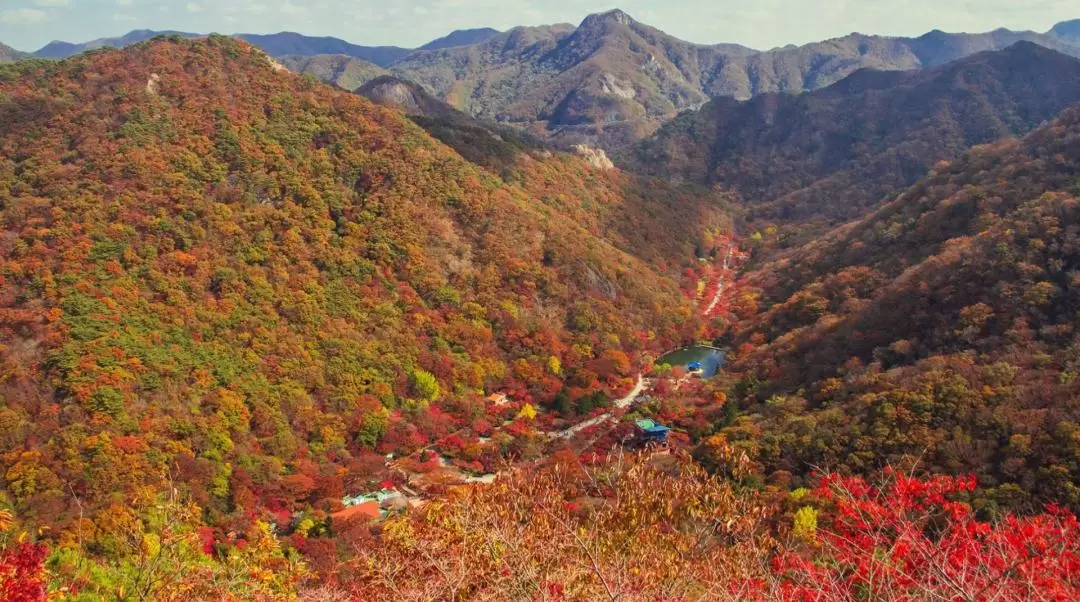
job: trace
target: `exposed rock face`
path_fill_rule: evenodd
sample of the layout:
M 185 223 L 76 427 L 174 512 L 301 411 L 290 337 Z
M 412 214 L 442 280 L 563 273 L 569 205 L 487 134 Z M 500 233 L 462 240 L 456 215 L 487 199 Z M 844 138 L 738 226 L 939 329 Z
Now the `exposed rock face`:
M 417 84 L 391 75 L 383 75 L 370 80 L 354 91 L 378 104 L 395 107 L 410 115 L 441 119 L 464 120 L 472 121 L 472 118 L 434 97 Z
M 605 171 L 614 169 L 614 164 L 603 149 L 595 148 L 584 145 L 575 145 L 573 148 L 576 153 L 587 161 L 590 165 L 596 169 Z
M 377 86 L 366 88 L 365 95 L 380 104 L 396 105 L 409 114 L 419 110 L 419 104 L 412 88 L 404 82 L 399 80 L 389 80 Z

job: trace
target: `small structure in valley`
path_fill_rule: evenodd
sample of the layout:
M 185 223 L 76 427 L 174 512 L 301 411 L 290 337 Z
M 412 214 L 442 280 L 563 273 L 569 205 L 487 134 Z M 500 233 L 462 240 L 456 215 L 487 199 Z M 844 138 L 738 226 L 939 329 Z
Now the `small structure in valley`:
M 378 502 L 374 501 L 367 501 L 350 506 L 338 512 L 332 514 L 333 521 L 347 521 L 360 518 L 364 518 L 368 520 L 378 520 L 383 517 L 383 512 Z
M 650 419 L 643 419 L 635 422 L 636 426 L 641 433 L 645 444 L 655 444 L 666 445 L 668 436 L 671 429 Z
M 332 514 L 332 519 L 340 521 L 360 517 L 365 517 L 372 520 L 378 520 L 385 517 L 390 512 L 398 512 L 408 507 L 408 501 L 401 493 L 384 487 L 377 491 L 370 493 L 344 497 L 341 501 L 344 509 Z
M 487 397 L 487 400 L 497 406 L 501 406 L 506 405 L 509 401 L 508 396 L 504 393 L 493 393 Z

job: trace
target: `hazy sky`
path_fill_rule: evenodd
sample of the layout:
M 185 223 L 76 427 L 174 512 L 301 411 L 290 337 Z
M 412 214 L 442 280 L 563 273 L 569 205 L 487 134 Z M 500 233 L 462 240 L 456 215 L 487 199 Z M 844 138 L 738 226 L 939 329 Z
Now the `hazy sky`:
M 892 35 L 916 35 L 935 28 L 950 31 L 984 31 L 1000 27 L 1045 31 L 1058 21 L 1080 17 L 1080 2 L 1073 0 L 662 0 L 441 0 L 0 0 L 0 41 L 21 50 L 34 50 L 55 39 L 78 42 L 144 28 L 227 33 L 267 33 L 288 30 L 314 35 L 332 35 L 358 44 L 416 46 L 458 28 L 491 26 L 497 28 L 565 22 L 577 23 L 588 14 L 618 7 L 640 20 L 687 40 L 700 43 L 735 42 L 762 49 L 790 43 L 803 43 L 856 32 Z

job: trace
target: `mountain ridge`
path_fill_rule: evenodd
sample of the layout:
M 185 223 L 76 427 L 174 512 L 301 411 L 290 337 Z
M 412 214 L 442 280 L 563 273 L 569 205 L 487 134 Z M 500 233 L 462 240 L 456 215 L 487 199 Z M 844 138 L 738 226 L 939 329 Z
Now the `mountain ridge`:
M 316 38 L 289 32 L 268 35 L 236 34 L 276 56 L 342 54 L 370 62 L 425 87 L 431 94 L 455 107 L 483 120 L 513 123 L 565 147 L 583 143 L 611 150 L 626 148 L 654 132 L 660 124 L 685 110 L 697 108 L 712 98 L 729 97 L 744 100 L 769 92 L 801 93 L 828 86 L 860 69 L 907 70 L 938 66 L 985 50 L 1000 50 L 1019 41 L 1030 41 L 1065 54 L 1080 56 L 1080 38 L 1075 37 L 1076 22 L 1062 21 L 1045 33 L 999 29 L 984 33 L 946 33 L 937 29 L 914 38 L 854 34 L 808 44 L 761 51 L 734 44 L 694 44 L 640 22 L 620 9 L 588 15 L 577 25 L 518 27 L 501 33 L 489 28 L 456 31 L 417 49 L 359 46 L 337 38 Z M 53 56 L 68 54 L 82 47 L 121 44 L 125 38 L 95 40 L 82 46 L 58 42 L 38 52 Z M 313 73 L 333 83 L 362 84 L 355 78 L 342 80 L 339 69 L 326 66 L 333 59 L 316 59 Z M 129 39 L 143 38 L 152 33 L 144 30 L 128 34 Z
M 842 220 L 856 217 L 879 201 L 913 183 L 938 161 L 954 159 L 971 146 L 1025 133 L 1080 99 L 1080 60 L 1029 42 L 1019 42 L 1003 50 L 975 54 L 941 66 L 915 71 L 859 70 L 831 86 L 800 95 L 766 94 L 744 102 L 723 98 L 711 101 L 699 110 L 681 114 L 622 157 L 626 163 L 648 173 L 738 191 L 760 217 L 786 220 L 819 216 Z
M 486 28 L 461 29 L 453 31 L 445 36 L 434 40 L 416 48 L 417 51 L 423 51 L 436 50 L 471 45 L 482 42 L 492 37 L 501 33 L 498 29 Z
M 352 91 L 361 86 L 370 80 L 389 73 L 386 69 L 375 64 L 352 56 L 341 54 L 320 54 L 312 56 L 290 55 L 275 57 L 277 61 L 291 71 L 297 73 L 310 75 L 325 83 L 331 84 L 346 90 Z
M 231 36 L 255 44 L 273 57 L 296 56 L 312 57 L 320 55 L 343 55 L 372 63 L 384 68 L 418 50 L 454 47 L 485 39 L 498 31 L 487 28 L 470 30 L 458 30 L 416 49 L 393 46 L 362 46 L 331 36 L 310 36 L 290 31 L 267 34 L 237 33 Z M 140 29 L 131 31 L 121 36 L 100 38 L 86 42 L 78 43 L 56 40 L 32 53 L 23 53 L 41 58 L 63 59 L 90 50 L 106 47 L 121 47 L 163 36 L 178 36 L 186 38 L 201 38 L 209 35 L 182 31 Z
M 918 466 L 918 470 L 976 475 L 986 489 L 980 507 L 989 513 L 1003 507 L 1034 508 L 1052 502 L 1080 508 L 1080 469 L 1078 379 L 1080 337 L 1073 321 L 1080 303 L 1080 234 L 1075 225 L 1080 218 L 1080 105 L 1022 137 L 974 147 L 954 161 L 946 162 L 873 213 L 776 257 L 747 275 L 747 295 L 761 311 L 727 333 L 738 352 L 732 367 L 742 380 L 735 389 L 742 415 L 719 432 L 754 458 L 763 474 L 805 474 L 814 467 L 859 471 L 885 466 Z
M 26 58 L 30 58 L 31 55 L 21 52 L 1 43 L 0 44 L 0 63 L 6 63 L 24 59 Z
M 396 74 L 421 84 L 438 97 L 477 117 L 516 123 L 561 144 L 590 143 L 610 149 L 623 147 L 651 133 L 659 124 L 683 110 L 695 108 L 711 98 L 724 97 L 747 99 L 768 92 L 800 93 L 833 84 L 859 69 L 908 70 L 936 66 L 985 50 L 1001 49 L 1019 41 L 1033 41 L 1060 52 L 1080 56 L 1080 48 L 1047 34 L 1001 30 L 982 34 L 947 34 L 935 31 L 914 39 L 856 34 L 806 45 L 759 51 L 733 44 L 702 45 L 685 42 L 633 19 L 621 9 L 587 16 L 578 27 L 544 31 L 519 30 L 532 33 L 527 42 L 506 34 L 466 48 L 450 49 L 435 55 L 412 55 L 391 67 Z

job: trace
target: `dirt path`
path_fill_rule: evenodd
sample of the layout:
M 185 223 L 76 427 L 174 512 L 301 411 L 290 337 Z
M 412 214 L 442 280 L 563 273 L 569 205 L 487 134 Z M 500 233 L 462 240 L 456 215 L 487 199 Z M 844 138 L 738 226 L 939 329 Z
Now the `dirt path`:
M 563 430 L 549 433 L 552 438 L 561 439 L 570 439 L 582 431 L 610 420 L 613 416 L 613 412 L 608 412 Z M 623 409 L 632 405 L 634 401 L 644 390 L 646 386 L 646 381 L 640 373 L 637 378 L 637 383 L 630 393 L 612 403 L 616 409 Z
M 729 268 L 733 250 L 733 246 L 729 246 L 728 250 L 723 262 L 722 271 L 718 278 L 719 280 L 716 292 L 711 301 L 703 313 L 704 316 L 709 316 L 721 299 L 725 289 L 725 275 Z
M 635 386 L 627 396 L 615 401 L 613 405 L 617 408 L 625 408 L 630 406 L 636 398 L 642 393 L 646 385 L 646 381 L 640 373 Z

